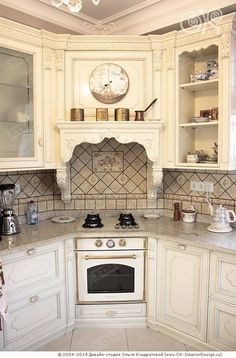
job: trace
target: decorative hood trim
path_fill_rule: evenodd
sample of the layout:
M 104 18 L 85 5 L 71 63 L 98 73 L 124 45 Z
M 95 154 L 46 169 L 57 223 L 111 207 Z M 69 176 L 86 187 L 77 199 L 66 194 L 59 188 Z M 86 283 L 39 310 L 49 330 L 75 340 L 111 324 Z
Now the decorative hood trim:
M 106 138 L 114 138 L 119 142 L 123 144 L 134 142 L 141 144 L 145 149 L 149 160 L 153 162 L 152 168 L 153 172 L 153 186 L 160 186 L 163 176 L 162 171 L 160 149 L 160 138 L 162 126 L 163 125 L 161 121 L 140 121 L 114 122 L 110 121 L 106 122 L 68 122 L 57 122 L 56 125 L 60 133 L 60 163 L 57 169 L 57 181 L 62 193 L 62 200 L 66 202 L 71 200 L 70 185 L 70 179 L 68 167 L 69 162 L 73 154 L 74 148 L 81 143 L 87 143 L 96 144 L 101 142 Z

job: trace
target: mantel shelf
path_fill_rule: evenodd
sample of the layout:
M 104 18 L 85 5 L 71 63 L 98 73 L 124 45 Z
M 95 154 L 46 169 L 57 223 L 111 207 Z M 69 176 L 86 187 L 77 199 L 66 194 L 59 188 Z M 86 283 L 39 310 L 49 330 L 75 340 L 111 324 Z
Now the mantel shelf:
M 188 83 L 180 84 L 180 88 L 186 90 L 194 92 L 200 91 L 204 91 L 213 89 L 217 89 L 218 87 L 219 80 L 218 79 L 215 79 L 211 80 L 201 81 Z
M 217 122 L 219 121 L 208 121 L 210 122 L 205 122 L 195 123 L 197 122 L 185 123 L 184 123 L 178 125 L 183 128 L 186 127 L 194 128 L 199 127 L 212 126 L 220 124 Z
M 65 201 L 70 201 L 69 174 L 68 166 L 75 147 L 83 143 L 97 144 L 101 142 L 106 138 L 115 138 L 119 143 L 126 144 L 133 142 L 138 143 L 145 148 L 148 159 L 153 162 L 152 168 L 153 176 L 153 186 L 157 187 L 161 184 L 163 176 L 160 149 L 160 139 L 163 122 L 155 120 L 157 121 L 124 121 L 120 122 L 110 121 L 60 121 L 55 124 L 60 133 L 60 165 L 57 169 L 57 181 L 62 193 L 62 199 Z

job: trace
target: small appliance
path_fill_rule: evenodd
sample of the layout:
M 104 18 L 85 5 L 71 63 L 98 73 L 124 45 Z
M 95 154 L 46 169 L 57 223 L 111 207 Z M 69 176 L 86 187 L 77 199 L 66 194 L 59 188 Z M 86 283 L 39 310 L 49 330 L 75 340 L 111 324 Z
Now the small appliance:
M 236 216 L 234 212 L 234 211 L 226 209 L 221 205 L 215 209 L 214 209 L 212 205 L 210 205 L 210 210 L 213 217 L 213 219 L 211 225 L 207 227 L 207 230 L 212 232 L 225 233 L 232 231 L 232 226 L 231 228 L 230 223 L 234 223 L 236 220 Z
M 1 234 L 4 235 L 11 235 L 15 234 L 20 233 L 20 229 L 17 217 L 14 213 L 13 207 L 15 196 L 15 184 L 1 184 L 0 187 L 0 204 L 2 217 L 1 218 Z

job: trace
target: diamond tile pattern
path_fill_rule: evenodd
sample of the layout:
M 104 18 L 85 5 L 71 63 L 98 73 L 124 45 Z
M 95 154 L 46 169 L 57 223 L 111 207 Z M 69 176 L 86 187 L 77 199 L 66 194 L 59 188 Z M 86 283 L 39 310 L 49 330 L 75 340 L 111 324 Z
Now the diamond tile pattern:
M 75 148 L 71 162 L 71 180 L 72 194 L 78 195 L 79 194 L 125 194 L 129 193 L 142 194 L 146 194 L 147 190 L 147 160 L 146 153 L 143 147 L 137 143 L 121 144 L 114 139 L 105 139 L 104 141 L 98 144 L 92 144 L 84 143 Z M 124 171 L 116 172 L 99 171 L 99 173 L 94 173 L 92 163 L 93 152 L 98 152 L 96 151 L 111 152 L 123 152 L 124 160 Z

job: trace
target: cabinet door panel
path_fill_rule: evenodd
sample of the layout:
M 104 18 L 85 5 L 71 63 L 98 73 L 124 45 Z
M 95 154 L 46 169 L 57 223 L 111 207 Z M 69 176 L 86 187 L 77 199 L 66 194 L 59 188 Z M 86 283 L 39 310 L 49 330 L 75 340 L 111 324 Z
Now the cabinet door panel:
M 30 290 L 34 287 L 40 285 L 48 285 L 49 287 L 53 284 L 59 284 L 63 282 L 64 278 L 64 271 L 62 263 L 63 261 L 63 253 L 62 242 L 49 245 L 46 246 L 38 247 L 23 251 L 17 254 L 6 255 L 3 260 L 4 264 L 4 272 L 7 292 L 8 294 L 18 293 L 18 290 L 24 288 L 24 290 L 28 289 Z
M 65 311 L 64 288 L 59 287 L 49 291 L 41 292 L 32 296 L 27 296 L 9 305 L 9 313 L 6 325 L 6 331 L 5 335 L 7 347 L 9 349 L 14 349 L 19 348 L 36 340 L 62 326 L 65 324 Z
M 236 259 L 235 255 L 232 255 L 224 253 L 220 253 L 214 252 L 211 257 L 211 274 L 210 291 L 210 295 L 215 298 L 224 300 L 230 303 L 236 304 Z
M 210 300 L 209 313 L 209 327 L 208 342 L 222 349 L 229 350 L 236 350 L 236 306 L 219 302 L 215 300 Z
M 157 294 L 158 320 L 175 328 L 199 338 L 205 339 L 206 335 L 207 300 L 208 272 L 208 251 L 167 242 L 159 242 L 158 249 L 158 287 Z

